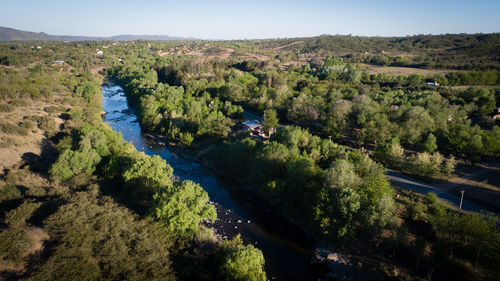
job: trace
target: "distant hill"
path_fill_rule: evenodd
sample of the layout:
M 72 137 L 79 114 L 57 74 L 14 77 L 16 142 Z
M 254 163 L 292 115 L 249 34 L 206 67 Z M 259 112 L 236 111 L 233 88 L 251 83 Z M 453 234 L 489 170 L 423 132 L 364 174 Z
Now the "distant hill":
M 183 40 L 201 40 L 196 38 L 188 37 L 174 37 L 166 35 L 119 35 L 108 37 L 77 36 L 63 35 L 50 35 L 43 32 L 38 33 L 34 32 L 24 31 L 6 27 L 0 27 L 0 41 L 74 41 L 95 40 L 99 41 L 110 40 L 122 41 L 141 40 L 155 40 L 160 41 Z

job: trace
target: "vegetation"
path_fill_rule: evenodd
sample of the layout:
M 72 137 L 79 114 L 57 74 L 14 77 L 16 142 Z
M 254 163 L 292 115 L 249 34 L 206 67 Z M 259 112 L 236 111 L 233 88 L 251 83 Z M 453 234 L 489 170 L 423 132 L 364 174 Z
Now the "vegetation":
M 216 220 L 216 215 L 215 208 L 208 204 L 208 195 L 199 185 L 191 181 L 185 181 L 181 183 L 177 182 L 172 186 L 165 188 L 154 194 L 153 198 L 154 202 L 152 208 L 154 216 L 166 227 L 171 231 L 176 233 L 191 232 L 195 232 L 199 231 L 199 227 L 200 221 L 207 220 Z
M 222 255 L 224 261 L 221 266 L 222 280 L 236 280 L 241 281 L 245 280 L 258 281 L 262 281 L 266 280 L 266 275 L 263 270 L 264 262 L 264 258 L 259 250 L 250 245 L 244 246 L 240 236 L 238 235 L 231 240 L 227 241 L 223 244 Z
M 42 49 L 31 48 L 31 43 L 0 43 L 0 113 L 6 117 L 0 124 L 1 149 L 16 147 L 18 140 L 39 136 L 40 155 L 22 154 L 23 166 L 7 167 L 0 183 L 0 270 L 2 278 L 45 280 L 89 279 L 236 280 L 266 280 L 263 253 L 254 246 L 244 244 L 240 236 L 220 242 L 205 225 L 217 219 L 215 209 L 203 187 L 193 182 L 174 179 L 172 167 L 161 158 L 140 153 L 101 121 L 100 85 L 104 76 L 114 79 L 125 89 L 128 99 L 137 111 L 142 128 L 183 146 L 187 152 L 203 157 L 203 161 L 255 190 L 261 198 L 326 247 L 340 249 L 368 265 L 363 269 L 383 278 L 431 279 L 493 280 L 498 278 L 498 251 L 500 240 L 496 218 L 490 214 L 463 214 L 448 209 L 431 193 L 421 196 L 394 190 L 385 175 L 385 166 L 426 178 L 452 176 L 457 160 L 479 161 L 500 156 L 500 126 L 493 117 L 499 101 L 498 92 L 483 86 L 499 84 L 498 34 L 472 35 L 411 36 L 403 38 L 370 38 L 347 36 L 323 36 L 311 38 L 249 41 L 183 42 L 117 42 L 41 43 Z M 395 76 L 362 72 L 363 64 L 448 70 L 426 76 L 416 74 Z M 264 131 L 278 130 L 268 138 L 252 137 L 240 130 L 244 109 L 263 115 Z M 388 266 L 402 271 L 401 276 L 395 276 Z M 96 56 L 95 49 L 105 50 L 103 55 Z M 25 111 L 20 118 L 11 117 Z

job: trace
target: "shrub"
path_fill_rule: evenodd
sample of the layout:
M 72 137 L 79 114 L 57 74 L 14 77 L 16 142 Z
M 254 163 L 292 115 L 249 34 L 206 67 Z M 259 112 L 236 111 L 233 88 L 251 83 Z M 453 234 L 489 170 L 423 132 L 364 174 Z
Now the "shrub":
M 19 123 L 19 126 L 22 128 L 29 130 L 33 128 L 34 127 L 34 123 L 32 121 L 28 120 L 24 121 L 23 121 Z
M 441 154 L 437 152 L 433 154 L 425 153 L 418 153 L 412 160 L 412 164 L 413 172 L 421 176 L 430 177 L 437 175 L 441 172 L 441 166 L 443 162 L 444 158 Z
M 417 202 L 409 202 L 406 208 L 406 216 L 412 220 L 413 221 L 424 220 L 425 218 L 426 207 L 427 206 L 422 203 L 417 201 Z
M 56 124 L 54 120 L 49 116 L 42 116 L 38 125 L 40 129 L 49 133 L 54 132 L 56 129 Z
M 10 112 L 14 111 L 14 107 L 8 104 L 0 104 L 0 112 Z
M 63 106 L 49 106 L 44 109 L 47 113 L 51 114 L 52 113 L 65 111 L 66 108 Z
M 29 130 L 23 127 L 14 125 L 15 124 L 7 123 L 0 123 L 0 131 L 1 131 L 7 134 L 21 135 L 24 136 L 28 135 L 29 131 Z
M 16 146 L 17 144 L 16 140 L 13 139 L 9 137 L 0 137 L 0 148 L 7 148 Z
M 93 173 L 96 165 L 102 159 L 95 150 L 91 150 L 84 152 L 68 150 L 65 150 L 59 157 L 53 165 L 50 170 L 50 175 L 51 179 L 57 182 L 66 182 L 72 178 L 76 175 L 89 175 Z
M 59 140 L 59 141 L 56 146 L 56 149 L 61 153 L 64 151 L 68 149 L 72 149 L 73 143 L 73 138 L 70 136 L 66 136 Z
M 25 202 L 22 204 L 17 208 L 13 210 L 6 214 L 5 221 L 11 227 L 17 227 L 26 225 L 27 220 L 29 220 L 36 210 L 40 207 L 41 203 L 33 203 Z
M 7 229 L 0 232 L 0 258 L 14 263 L 16 265 L 20 265 L 23 261 L 24 255 L 29 249 L 31 245 L 26 233 L 22 228 L 13 227 Z
M 450 158 L 446 159 L 442 168 L 442 172 L 449 177 L 454 173 L 456 164 L 457 163 L 454 157 L 452 155 Z
M 224 256 L 224 260 L 222 266 L 220 268 L 223 280 L 248 281 L 266 281 L 266 275 L 263 269 L 265 261 L 261 251 L 252 245 L 244 245 L 239 234 L 231 240 L 225 242 L 223 246 Z
M 16 99 L 11 101 L 10 100 L 9 104 L 15 107 L 22 106 L 27 106 L 31 104 L 28 101 L 19 99 Z
M 7 184 L 0 187 L 0 203 L 6 201 L 10 200 L 17 199 L 21 198 L 21 194 L 19 190 L 19 189 L 12 185 Z
M 168 280 L 175 280 L 169 257 L 169 250 L 172 246 L 171 238 L 160 225 L 148 219 L 142 219 L 128 209 L 117 204 L 109 197 L 101 196 L 97 198 L 88 192 L 76 192 L 68 199 L 68 203 L 60 207 L 43 222 L 50 235 L 51 239 L 58 242 L 51 250 L 51 254 L 31 277 L 35 280 Z
M 181 143 L 185 145 L 190 146 L 193 140 L 194 140 L 194 136 L 190 133 L 188 132 L 184 133 L 180 132 L 182 133 L 179 133 L 179 139 Z

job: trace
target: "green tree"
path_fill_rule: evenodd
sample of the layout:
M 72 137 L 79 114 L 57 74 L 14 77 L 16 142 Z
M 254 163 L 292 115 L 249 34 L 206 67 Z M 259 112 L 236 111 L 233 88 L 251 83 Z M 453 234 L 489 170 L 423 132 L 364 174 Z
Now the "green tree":
M 123 175 L 124 180 L 130 185 L 139 187 L 149 191 L 153 191 L 162 187 L 169 186 L 171 185 L 170 177 L 172 176 L 173 170 L 165 161 L 157 155 L 151 157 L 147 156 L 141 159 L 134 162 L 129 169 L 126 170 Z
M 264 115 L 263 126 L 265 131 L 268 132 L 272 129 L 276 129 L 278 125 L 279 120 L 278 119 L 276 111 L 273 109 L 267 109 L 266 111 L 265 109 Z
M 355 191 L 361 183 L 361 180 L 354 170 L 354 166 L 346 160 L 342 159 L 334 162 L 327 172 L 325 188 L 320 197 L 320 204 L 316 209 L 316 218 L 319 222 L 323 234 L 345 241 L 349 240 L 354 234 L 354 227 L 352 221 L 361 207 L 361 196 Z
M 454 173 L 456 164 L 457 162 L 453 156 L 450 156 L 452 157 L 446 159 L 443 167 L 442 172 L 449 177 Z
M 182 182 L 176 182 L 170 187 L 163 188 L 153 195 L 153 203 L 152 212 L 154 217 L 158 219 L 161 223 L 171 231 L 184 233 L 188 232 L 197 232 L 201 221 L 211 220 L 212 221 L 216 220 L 217 215 L 214 207 L 208 203 L 209 199 L 208 194 L 197 184 L 191 181 L 184 181 Z
M 81 139 L 79 143 L 80 151 L 87 151 L 91 149 L 95 149 L 99 156 L 104 157 L 110 155 L 110 151 L 108 146 L 107 139 L 106 135 L 101 131 L 94 128 L 87 128 L 87 129 L 80 130 L 84 133 L 82 134 Z
M 438 147 L 436 143 L 436 137 L 431 133 L 430 133 L 427 138 L 422 144 L 422 150 L 425 152 L 431 153 L 435 151 Z
M 89 175 L 93 173 L 96 165 L 100 162 L 101 158 L 97 152 L 93 149 L 84 152 L 76 151 L 71 150 L 67 149 L 59 156 L 57 160 L 52 166 L 49 172 L 51 179 L 57 182 L 65 182 L 77 175 Z
M 220 269 L 223 279 L 223 280 L 240 281 L 266 281 L 266 275 L 264 269 L 263 269 L 265 261 L 261 251 L 252 245 L 244 246 L 241 237 L 239 234 L 231 240 L 225 241 L 223 245 L 224 258 L 223 263 Z

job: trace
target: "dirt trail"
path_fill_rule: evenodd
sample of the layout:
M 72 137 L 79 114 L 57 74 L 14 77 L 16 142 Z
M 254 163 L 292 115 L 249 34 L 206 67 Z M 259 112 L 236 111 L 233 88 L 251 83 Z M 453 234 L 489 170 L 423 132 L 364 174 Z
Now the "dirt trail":
M 276 51 L 277 50 L 278 50 L 291 46 L 302 43 L 304 43 L 304 41 L 297 41 L 295 42 L 281 46 L 273 48 L 272 50 Z

